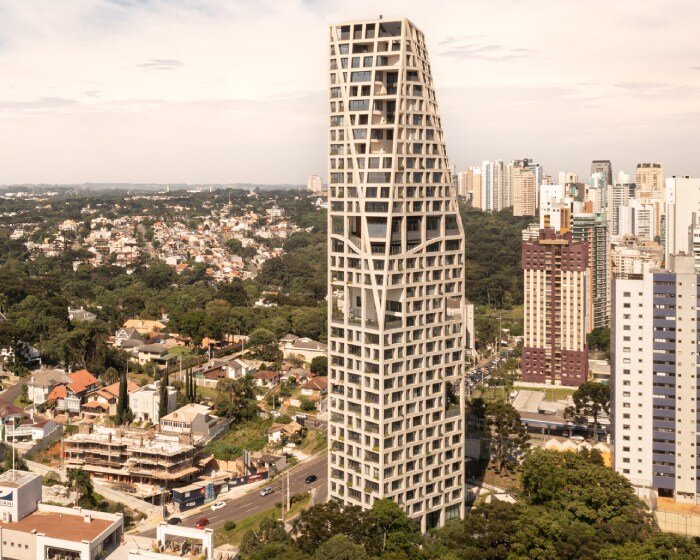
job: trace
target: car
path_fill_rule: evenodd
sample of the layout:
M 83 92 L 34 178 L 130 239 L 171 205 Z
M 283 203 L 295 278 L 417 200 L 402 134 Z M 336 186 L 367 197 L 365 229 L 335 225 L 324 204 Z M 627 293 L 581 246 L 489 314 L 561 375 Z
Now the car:
M 273 488 L 269 486 L 265 487 L 260 490 L 260 495 L 262 496 L 266 496 L 274 492 Z
M 273 411 L 270 411 L 270 415 L 275 418 L 277 418 L 281 416 L 281 413 L 275 410 L 271 410 Z
M 210 523 L 208 519 L 206 518 L 202 518 L 197 521 L 195 528 L 199 529 L 203 529 L 207 527 Z
M 178 517 L 172 517 L 168 519 L 167 520 L 167 524 L 172 525 L 178 525 L 182 523 L 182 519 Z
M 226 503 L 224 501 L 220 501 L 211 505 L 211 509 L 212 511 L 216 511 L 225 507 Z
M 583 436 L 577 435 L 573 435 L 569 438 L 572 440 L 577 442 L 581 442 L 585 441 L 585 438 Z
M 318 478 L 317 476 L 312 474 L 313 475 L 310 475 L 305 478 L 305 482 L 306 484 L 310 484 L 318 480 Z

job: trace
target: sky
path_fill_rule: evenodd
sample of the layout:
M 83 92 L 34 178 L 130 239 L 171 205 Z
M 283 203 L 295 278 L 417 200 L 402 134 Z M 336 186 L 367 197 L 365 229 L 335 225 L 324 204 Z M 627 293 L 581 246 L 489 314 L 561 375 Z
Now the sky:
M 0 0 L 0 184 L 105 182 L 208 183 L 304 183 L 310 174 L 327 175 L 328 25 L 358 19 L 407 17 L 425 32 L 450 161 L 460 170 L 486 159 L 534 158 L 550 175 L 567 169 L 586 176 L 592 159 L 612 159 L 613 169 L 633 173 L 637 161 L 661 161 L 668 175 L 700 175 L 697 145 L 700 125 L 700 46 L 696 37 L 700 22 L 700 4 L 695 0 L 420 0 L 60 0 Z

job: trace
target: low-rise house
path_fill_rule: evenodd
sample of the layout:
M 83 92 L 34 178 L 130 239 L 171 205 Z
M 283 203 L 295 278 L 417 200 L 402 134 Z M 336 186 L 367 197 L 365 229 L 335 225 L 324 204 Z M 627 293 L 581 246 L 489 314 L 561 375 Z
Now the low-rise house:
M 281 373 L 279 372 L 268 370 L 263 370 L 257 372 L 252 376 L 256 385 L 262 387 L 267 388 L 271 388 L 275 386 L 280 382 L 281 378 Z
M 140 346 L 144 344 L 143 337 L 136 328 L 130 327 L 128 328 L 122 327 L 116 331 L 114 338 L 114 346 L 122 348 L 131 348 Z
M 69 381 L 54 386 L 47 397 L 47 402 L 56 404 L 56 410 L 66 412 L 70 414 L 78 414 L 80 413 L 83 400 L 87 393 L 99 388 L 99 382 L 88 370 L 84 369 L 67 375 Z
M 328 380 L 327 376 L 318 376 L 307 381 L 301 388 L 301 394 L 315 399 L 319 399 L 327 393 Z
M 285 424 L 276 423 L 272 425 L 268 431 L 268 444 L 276 444 L 283 443 L 295 437 L 301 437 L 304 428 L 296 421 L 292 421 L 291 423 Z
M 134 420 L 140 422 L 146 421 L 154 424 L 158 424 L 160 420 L 159 414 L 161 397 L 160 392 L 160 388 L 162 381 L 159 380 L 141 387 L 129 394 L 130 409 L 134 415 Z M 166 386 L 167 402 L 167 413 L 173 412 L 177 407 L 177 390 L 171 386 Z
M 166 433 L 192 435 L 192 441 L 206 440 L 210 438 L 213 431 L 219 422 L 219 418 L 211 413 L 211 407 L 204 405 L 194 403 L 190 403 L 160 418 L 160 427 L 162 432 Z
M 86 311 L 81 305 L 80 309 L 76 309 L 68 308 L 68 314 L 70 322 L 94 322 L 98 316 L 92 312 Z
M 136 350 L 138 353 L 138 363 L 142 365 L 153 362 L 160 365 L 167 365 L 169 362 L 174 360 L 174 356 L 169 355 L 169 349 L 166 345 L 159 343 L 155 343 L 153 344 L 148 344 L 141 346 Z
M 303 359 L 305 363 L 310 363 L 315 357 L 322 356 L 327 356 L 328 348 L 326 344 L 318 342 L 306 337 L 297 337 L 289 333 L 280 339 L 279 348 L 285 359 L 295 357 Z
M 0 399 L 0 426 L 13 426 L 24 417 L 24 410 L 21 408 L 3 399 Z
M 85 412 L 96 414 L 103 414 L 116 415 L 118 406 L 119 398 L 120 383 L 118 382 L 98 389 L 87 394 L 81 409 Z M 139 385 L 131 381 L 127 381 L 127 395 L 139 389 Z
M 27 384 L 27 398 L 36 405 L 40 405 L 46 402 L 50 391 L 57 385 L 63 383 L 68 383 L 69 379 L 65 371 L 57 369 L 41 369 L 33 372 Z

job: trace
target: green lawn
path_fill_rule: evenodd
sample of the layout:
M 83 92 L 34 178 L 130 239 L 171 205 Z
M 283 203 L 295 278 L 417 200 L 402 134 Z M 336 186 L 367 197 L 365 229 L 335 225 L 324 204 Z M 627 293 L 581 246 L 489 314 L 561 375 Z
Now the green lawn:
M 564 400 L 575 392 L 575 389 L 558 387 L 543 389 L 516 386 L 512 389 L 508 389 L 508 394 L 504 387 L 490 387 L 486 386 L 473 392 L 473 397 L 481 397 L 487 400 L 502 400 L 509 395 L 511 390 L 524 390 L 537 391 L 545 393 L 545 401 L 553 402 L 560 400 Z
M 281 505 L 275 505 L 274 507 L 258 513 L 237 522 L 234 529 L 227 531 L 222 527 L 215 529 L 215 546 L 220 546 L 227 543 L 237 547 L 240 544 L 243 537 L 248 530 L 256 530 L 264 519 L 268 518 L 280 520 L 281 514 Z M 292 504 L 291 511 L 284 516 L 286 520 L 293 518 L 309 506 L 310 500 L 310 494 L 304 493 L 301 499 Z
M 303 441 L 299 447 L 301 451 L 309 455 L 315 455 L 327 450 L 327 435 L 324 431 L 309 429 Z
M 213 453 L 216 458 L 226 460 L 230 460 L 239 457 L 242 453 L 243 448 L 249 451 L 259 451 L 263 449 L 267 443 L 267 432 L 273 423 L 273 419 L 265 419 L 258 418 L 239 424 L 234 424 L 225 435 L 221 438 L 208 444 L 205 448 L 206 452 Z

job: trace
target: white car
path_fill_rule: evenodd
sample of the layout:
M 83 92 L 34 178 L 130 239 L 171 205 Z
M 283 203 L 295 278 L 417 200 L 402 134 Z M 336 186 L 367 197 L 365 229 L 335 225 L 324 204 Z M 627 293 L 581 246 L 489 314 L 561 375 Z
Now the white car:
M 212 504 L 211 508 L 211 511 L 216 511 L 225 507 L 226 503 L 223 501 L 222 501 Z
M 272 487 L 268 486 L 263 488 L 260 490 L 260 495 L 262 496 L 266 496 L 270 494 L 274 491 Z

